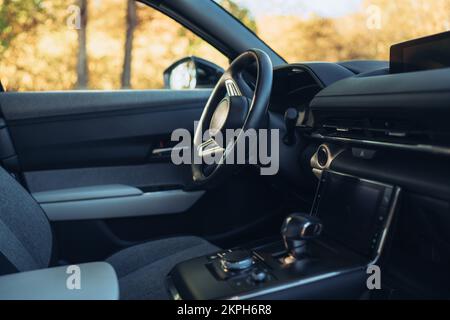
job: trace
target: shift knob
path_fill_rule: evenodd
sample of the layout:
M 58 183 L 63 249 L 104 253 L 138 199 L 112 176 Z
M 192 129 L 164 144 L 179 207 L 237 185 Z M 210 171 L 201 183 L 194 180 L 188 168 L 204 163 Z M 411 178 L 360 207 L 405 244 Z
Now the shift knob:
M 297 259 L 300 258 L 307 253 L 307 242 L 318 237 L 321 233 L 323 227 L 319 218 L 306 214 L 295 213 L 288 216 L 283 223 L 281 230 L 282 237 L 287 251 L 292 257 Z

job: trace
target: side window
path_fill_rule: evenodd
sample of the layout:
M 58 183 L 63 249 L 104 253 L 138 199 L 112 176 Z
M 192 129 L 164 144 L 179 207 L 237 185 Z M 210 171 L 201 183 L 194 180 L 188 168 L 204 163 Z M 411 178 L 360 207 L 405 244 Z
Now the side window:
M 170 86 L 179 89 L 211 86 L 209 82 L 202 85 L 201 81 L 188 81 L 175 77 L 183 70 L 195 67 L 197 61 L 204 62 L 208 72 L 212 70 L 218 72 L 228 64 L 227 58 L 206 42 L 167 16 L 141 3 L 131 0 L 23 0 L 17 1 L 3 0 L 0 9 L 0 80 L 7 91 L 42 91 L 83 89 L 94 90 L 133 89 L 160 89 Z

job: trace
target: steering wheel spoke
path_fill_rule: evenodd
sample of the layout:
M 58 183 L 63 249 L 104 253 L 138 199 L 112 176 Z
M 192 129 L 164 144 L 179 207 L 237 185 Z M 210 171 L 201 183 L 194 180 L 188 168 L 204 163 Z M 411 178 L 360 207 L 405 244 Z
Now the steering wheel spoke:
M 267 122 L 267 109 L 270 99 L 273 77 L 273 67 L 269 56 L 264 52 L 258 49 L 253 49 L 243 53 L 233 61 L 214 89 L 205 107 L 196 130 L 194 138 L 194 155 L 203 162 L 193 161 L 191 165 L 193 181 L 197 187 L 211 186 L 216 182 L 220 181 L 219 177 L 229 175 L 233 170 L 225 169 L 239 164 L 235 161 L 226 160 L 236 160 L 234 152 L 238 141 L 234 141 L 226 146 L 219 143 L 216 135 L 229 129 L 246 131 L 250 129 L 256 129 L 263 128 Z M 249 70 L 256 70 L 256 75 L 250 75 L 255 83 L 250 84 L 243 78 Z M 204 141 L 203 128 L 209 128 L 210 132 L 209 139 Z M 215 160 L 220 159 L 217 163 L 204 165 L 209 160 L 208 155 Z
M 232 97 L 233 96 L 242 96 L 241 90 L 233 79 L 228 79 L 226 80 L 225 81 L 225 85 L 228 96 Z
M 202 158 L 206 156 L 219 153 L 223 154 L 225 150 L 225 149 L 221 146 L 212 138 L 211 138 L 206 141 L 200 144 L 197 148 L 197 152 L 198 156 Z

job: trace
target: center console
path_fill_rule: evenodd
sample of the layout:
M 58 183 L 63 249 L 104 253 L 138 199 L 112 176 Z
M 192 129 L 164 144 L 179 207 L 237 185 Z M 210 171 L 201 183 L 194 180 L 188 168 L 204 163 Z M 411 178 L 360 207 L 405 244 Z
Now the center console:
M 367 266 L 376 263 L 383 249 L 385 240 L 395 209 L 400 189 L 393 186 L 327 170 L 323 170 L 311 214 L 294 213 L 288 216 L 281 228 L 281 238 L 277 241 L 257 246 L 247 246 L 221 251 L 209 256 L 200 257 L 178 264 L 168 275 L 168 288 L 174 299 L 316 299 L 358 298 L 366 291 Z

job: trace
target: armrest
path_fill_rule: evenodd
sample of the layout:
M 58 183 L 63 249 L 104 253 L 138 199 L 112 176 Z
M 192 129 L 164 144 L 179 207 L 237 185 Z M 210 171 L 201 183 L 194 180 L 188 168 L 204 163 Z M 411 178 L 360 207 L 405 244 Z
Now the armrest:
M 113 198 L 117 197 L 138 196 L 143 194 L 142 191 L 134 187 L 123 185 L 98 185 L 100 186 L 95 186 L 49 191 L 34 193 L 32 195 L 39 204 L 73 201 L 77 201 L 97 199 Z
M 70 277 L 74 275 L 73 271 L 67 274 L 68 266 L 64 266 L 12 274 L 0 277 L 0 300 L 119 300 L 119 288 L 117 276 L 112 266 L 105 262 L 95 262 L 93 263 L 79 264 L 80 272 L 80 289 L 68 289 L 67 282 L 72 283 Z
M 134 187 L 123 185 L 100 185 L 95 186 L 66 189 L 33 193 L 32 195 L 41 206 L 50 221 L 71 221 L 95 219 L 108 219 L 182 213 L 186 211 L 199 200 L 205 191 L 199 191 L 187 192 L 183 190 L 170 190 L 150 192 L 145 193 Z

